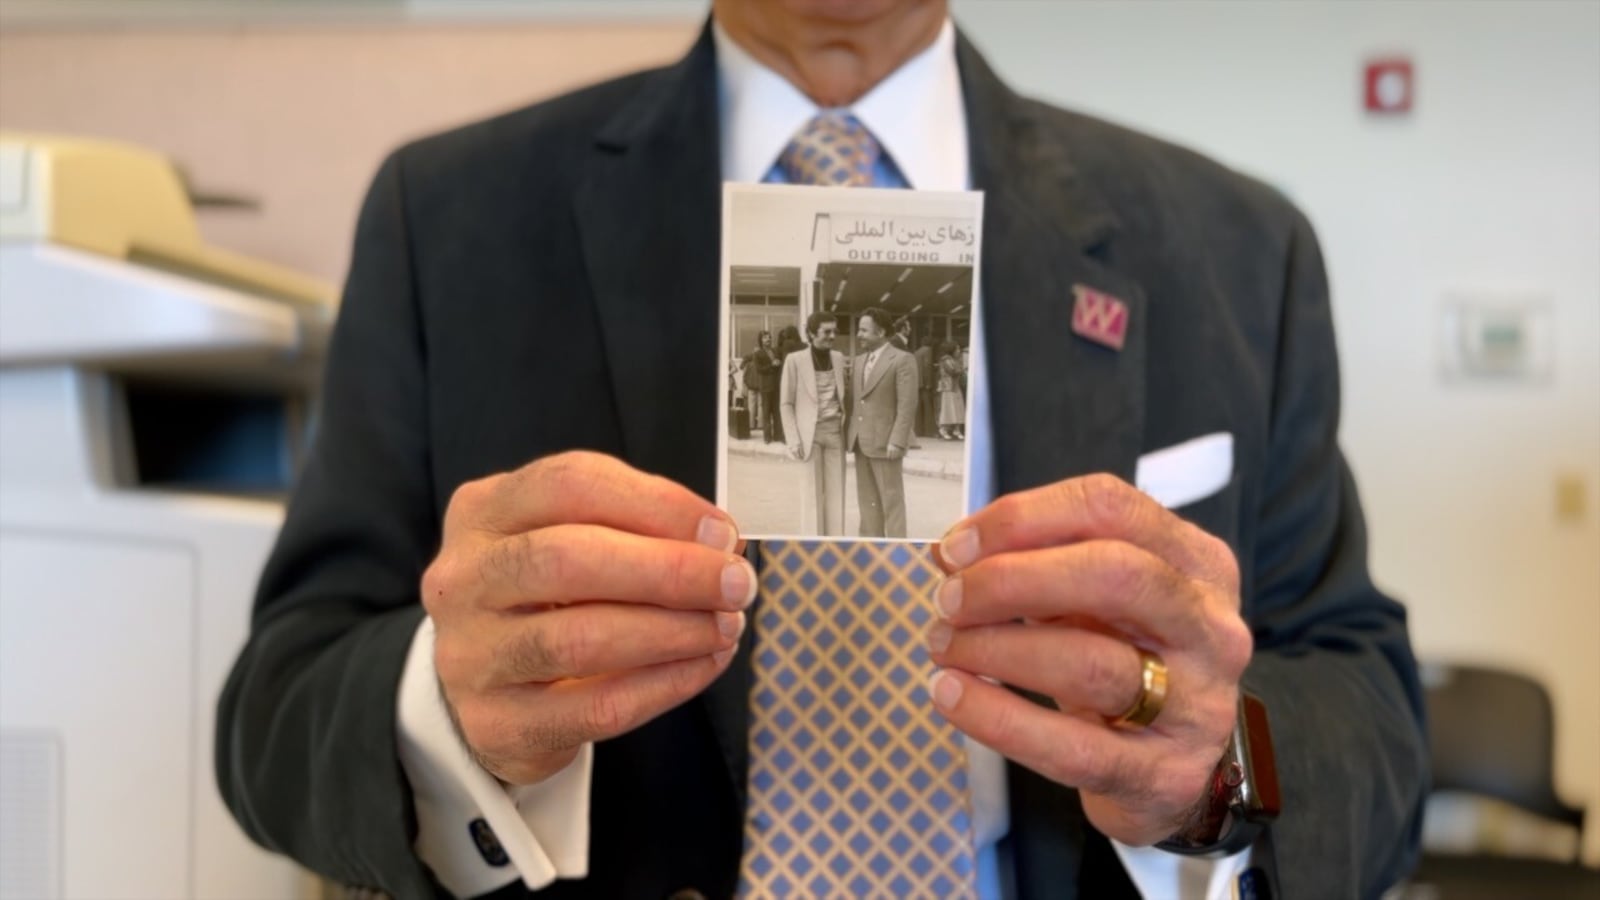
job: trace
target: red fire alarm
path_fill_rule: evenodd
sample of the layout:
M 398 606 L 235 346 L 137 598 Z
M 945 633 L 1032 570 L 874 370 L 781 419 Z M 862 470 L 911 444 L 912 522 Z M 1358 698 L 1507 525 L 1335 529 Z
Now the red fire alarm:
M 1365 72 L 1365 107 L 1368 112 L 1383 114 L 1409 113 L 1412 108 L 1414 99 L 1414 71 L 1412 61 L 1402 58 L 1392 58 L 1368 62 Z

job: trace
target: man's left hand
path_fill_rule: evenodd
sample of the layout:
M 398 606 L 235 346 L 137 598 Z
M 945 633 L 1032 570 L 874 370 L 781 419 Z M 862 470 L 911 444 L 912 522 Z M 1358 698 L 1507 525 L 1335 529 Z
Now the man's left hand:
M 905 454 L 905 448 L 891 444 L 886 448 L 887 457 L 891 460 L 898 460 L 903 458 Z
M 1102 833 L 1129 845 L 1147 845 L 1166 838 L 1183 826 L 1202 798 L 1234 726 L 1239 680 L 1252 653 L 1252 635 L 1240 615 L 1239 568 L 1227 544 L 1174 515 L 1132 486 L 1110 475 L 1093 475 L 1003 497 L 963 521 L 944 537 L 939 554 L 948 575 L 937 595 L 943 621 L 928 634 L 933 660 L 943 668 L 930 685 L 939 711 L 965 734 L 1047 777 L 1080 790 L 1088 818 Z M 1168 668 L 1166 705 L 1146 728 L 1132 729 L 1111 724 L 1142 695 L 1142 650 L 1152 653 Z M 980 676 L 1051 697 L 1057 708 L 1048 709 Z

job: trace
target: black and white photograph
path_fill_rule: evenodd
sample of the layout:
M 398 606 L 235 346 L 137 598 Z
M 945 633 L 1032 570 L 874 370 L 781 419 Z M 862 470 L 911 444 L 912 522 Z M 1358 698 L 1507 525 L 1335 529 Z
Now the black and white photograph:
M 750 538 L 841 538 L 893 541 L 934 541 L 966 513 L 969 452 L 966 437 L 973 369 L 982 193 L 727 184 L 724 190 L 720 349 L 726 377 L 719 393 L 718 500 Z

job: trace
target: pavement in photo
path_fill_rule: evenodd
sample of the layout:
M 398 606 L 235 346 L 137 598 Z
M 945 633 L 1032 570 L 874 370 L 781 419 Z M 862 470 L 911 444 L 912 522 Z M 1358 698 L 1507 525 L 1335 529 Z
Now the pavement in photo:
M 729 439 L 727 493 L 728 509 L 744 535 L 800 535 L 803 494 L 811 489 L 804 463 L 791 460 L 780 443 L 763 444 L 758 437 L 751 441 Z M 907 537 L 918 540 L 936 540 L 963 515 L 963 483 L 960 477 L 964 443 L 921 437 L 922 449 L 908 453 L 904 469 L 907 513 Z M 860 526 L 853 454 L 846 454 L 845 481 L 845 519 L 846 539 Z

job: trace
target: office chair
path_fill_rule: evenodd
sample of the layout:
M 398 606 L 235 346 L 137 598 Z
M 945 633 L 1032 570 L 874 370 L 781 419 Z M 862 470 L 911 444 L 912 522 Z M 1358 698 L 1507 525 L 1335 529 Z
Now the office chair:
M 1550 698 L 1541 684 L 1529 678 L 1501 670 L 1470 666 L 1433 665 L 1425 668 L 1434 792 L 1453 791 L 1501 800 L 1545 820 L 1570 826 L 1578 833 L 1573 860 L 1566 862 L 1483 853 L 1459 854 L 1426 851 L 1405 895 L 1451 900 L 1499 897 L 1600 898 L 1600 871 L 1580 865 L 1586 810 L 1563 802 L 1555 793 L 1553 772 L 1554 716 Z

